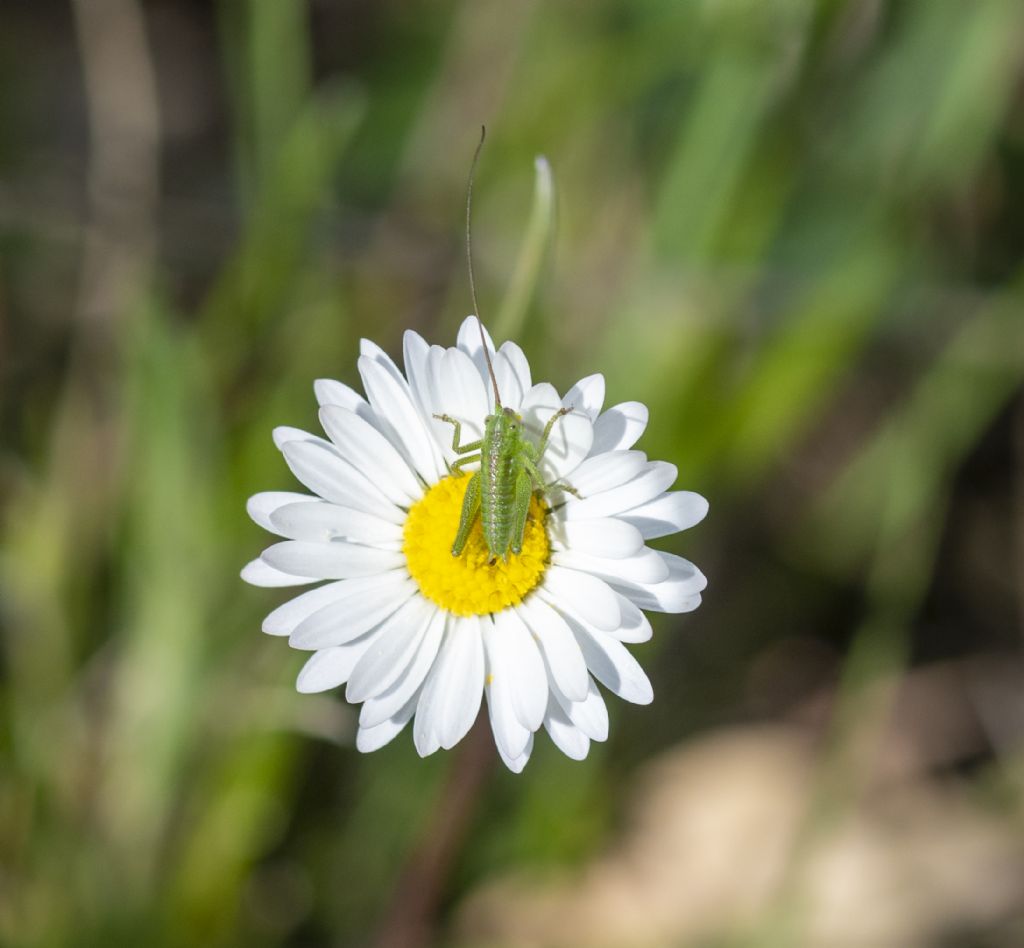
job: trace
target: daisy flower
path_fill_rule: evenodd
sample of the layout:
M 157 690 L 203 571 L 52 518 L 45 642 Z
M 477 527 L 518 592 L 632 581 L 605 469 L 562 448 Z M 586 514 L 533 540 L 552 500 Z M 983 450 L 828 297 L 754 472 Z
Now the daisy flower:
M 539 468 L 546 484 L 568 484 L 573 490 L 533 496 L 520 553 L 496 559 L 489 555 L 478 518 L 463 552 L 451 555 L 469 474 L 453 471 L 452 426 L 433 417 L 444 414 L 462 421 L 462 442 L 479 439 L 495 404 L 476 318 L 467 318 L 452 349 L 426 343 L 415 331 L 404 334 L 404 373 L 378 346 L 364 339 L 357 365 L 367 397 L 338 381 L 318 380 L 314 386 L 326 439 L 288 426 L 275 429 L 273 438 L 293 473 L 310 493 L 268 492 L 254 495 L 247 505 L 254 522 L 282 538 L 245 567 L 241 576 L 254 585 L 271 587 L 322 584 L 289 600 L 266 616 L 262 629 L 312 653 L 297 678 L 299 692 L 320 692 L 346 685 L 346 700 L 361 705 L 356 746 L 366 753 L 391 742 L 412 720 L 414 745 L 421 756 L 454 746 L 472 726 L 485 697 L 497 749 L 510 770 L 522 771 L 541 725 L 564 754 L 579 760 L 608 735 L 608 714 L 600 686 L 628 701 L 647 705 L 653 697 L 650 681 L 625 644 L 647 641 L 652 631 L 643 609 L 680 614 L 697 608 L 706 580 L 687 559 L 646 546 L 646 541 L 692 527 L 706 515 L 708 503 L 697 493 L 671 490 L 677 468 L 634 449 L 649 420 L 645 405 L 628 401 L 602 411 L 606 389 L 601 374 L 581 379 L 562 399 L 550 383 L 533 383 L 528 359 L 513 341 L 496 348 L 486 335 L 502 404 L 520 414 L 527 434 L 537 442 L 547 420 L 562 407 L 574 409 L 556 422 Z

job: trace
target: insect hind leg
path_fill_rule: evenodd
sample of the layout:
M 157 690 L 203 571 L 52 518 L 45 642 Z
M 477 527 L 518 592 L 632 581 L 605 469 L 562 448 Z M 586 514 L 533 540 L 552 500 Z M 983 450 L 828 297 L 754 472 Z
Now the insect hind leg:
M 465 492 L 458 530 L 451 551 L 453 556 L 458 557 L 465 547 L 471 529 L 480 510 L 481 502 L 481 479 L 479 473 L 474 473 L 470 479 Z
M 514 505 L 513 511 L 514 515 L 511 537 L 510 549 L 512 553 L 517 555 L 521 552 L 532 494 L 532 484 L 535 476 L 525 464 L 523 468 L 518 474 L 515 482 Z

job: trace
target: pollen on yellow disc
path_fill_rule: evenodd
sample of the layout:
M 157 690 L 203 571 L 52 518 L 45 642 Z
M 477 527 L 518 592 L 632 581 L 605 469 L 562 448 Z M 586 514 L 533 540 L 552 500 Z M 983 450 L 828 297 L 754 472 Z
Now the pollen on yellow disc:
M 493 560 L 484 539 L 479 515 L 471 531 L 465 547 L 458 557 L 452 555 L 451 548 L 458 529 L 464 495 L 470 476 L 447 476 L 429 489 L 422 499 L 412 506 L 405 523 L 403 548 L 409 570 L 424 596 L 451 613 L 462 616 L 489 614 L 519 603 L 540 581 L 549 562 L 550 548 L 544 522 L 546 509 L 536 497 L 532 498 L 520 553 Z

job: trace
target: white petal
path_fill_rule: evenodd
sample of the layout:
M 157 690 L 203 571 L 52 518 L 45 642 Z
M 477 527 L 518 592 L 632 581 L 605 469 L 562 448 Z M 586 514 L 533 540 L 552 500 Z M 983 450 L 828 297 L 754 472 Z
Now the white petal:
M 509 690 L 515 715 L 522 725 L 533 732 L 541 726 L 548 699 L 547 673 L 538 647 L 533 637 L 516 610 L 508 609 L 494 615 L 492 630 L 484 621 L 485 646 L 489 637 L 496 645 L 487 652 L 493 660 L 490 673 L 495 676 L 500 675 L 509 682 Z
M 280 535 L 293 539 L 325 542 L 334 539 L 345 539 L 358 543 L 380 546 L 390 549 L 400 548 L 403 540 L 402 528 L 398 525 L 358 510 L 321 501 L 311 503 L 286 503 L 274 510 L 270 517 L 271 529 Z
M 493 366 L 503 406 L 518 412 L 529 385 L 524 388 L 520 377 L 505 351 L 499 351 L 494 358 Z
M 333 450 L 330 442 L 323 438 L 300 429 L 288 426 L 278 426 L 273 429 L 272 436 L 274 442 L 278 449 L 283 451 L 285 444 L 292 442 L 310 442 Z
M 588 675 L 585 661 L 578 644 L 568 625 L 559 613 L 537 596 L 530 596 L 516 607 L 521 617 L 538 641 L 550 675 L 561 691 L 572 701 L 585 700 L 588 690 Z
M 429 358 L 430 347 L 419 334 L 408 329 L 403 336 L 403 353 L 405 369 L 413 399 L 425 421 L 429 421 L 433 408 L 433 396 L 430 383 Z
M 640 643 L 648 641 L 652 636 L 652 629 L 649 621 L 643 612 L 630 600 L 621 594 L 618 595 L 622 623 L 618 629 L 608 633 L 613 637 L 622 642 L 633 643 Z
M 583 498 L 588 498 L 624 484 L 641 474 L 647 466 L 647 457 L 642 451 L 618 451 L 586 458 L 572 474 L 572 485 Z M 568 494 L 563 498 L 569 503 L 580 500 Z
M 299 623 L 291 635 L 290 644 L 297 649 L 317 649 L 344 644 L 360 636 L 383 621 L 417 591 L 416 583 L 399 570 L 375 576 L 360 578 L 345 581 L 337 599 L 321 608 Z
M 627 701 L 637 704 L 649 704 L 653 699 L 653 691 L 646 673 L 622 643 L 601 631 L 578 621 L 572 617 L 567 618 L 576 635 L 591 673 L 612 692 Z
M 702 599 L 701 594 L 696 594 L 685 598 L 676 607 L 675 612 L 682 614 L 693 611 L 700 606 Z
M 437 413 L 446 413 L 462 423 L 462 443 L 470 442 L 482 438 L 484 420 L 489 413 L 489 405 L 483 379 L 468 355 L 460 349 L 449 349 L 444 352 L 434 380 L 437 394 Z M 435 433 L 450 451 L 452 433 L 451 426 L 435 420 Z
M 359 370 L 370 401 L 378 420 L 378 425 L 405 460 L 428 484 L 437 481 L 444 471 L 440 453 L 409 393 L 408 386 L 404 379 L 399 380 L 381 364 L 364 356 L 359 359 Z
M 279 542 L 265 550 L 260 558 L 276 569 L 299 576 L 305 576 L 317 579 L 342 579 L 369 576 L 402 567 L 405 563 L 405 556 L 400 551 L 386 550 L 338 540 L 328 542 L 290 541 Z
M 367 700 L 363 705 L 360 714 L 360 723 L 365 727 L 373 727 L 391 717 L 412 698 L 418 695 L 421 686 L 437 655 L 447 621 L 446 613 L 436 610 L 422 638 L 413 660 L 394 683 L 380 694 Z
M 344 683 L 369 643 L 368 636 L 342 646 L 329 648 L 316 652 L 304 665 L 298 676 L 296 687 L 300 693 L 316 693 L 332 689 Z
M 343 595 L 344 582 L 336 582 L 315 588 L 289 600 L 268 614 L 262 624 L 262 630 L 269 635 L 290 635 L 300 623 L 324 606 Z
M 593 680 L 588 675 L 588 694 L 583 702 L 571 702 L 552 685 L 552 693 L 571 722 L 592 740 L 602 742 L 608 738 L 609 722 L 606 704 Z
M 681 593 L 679 588 L 667 583 L 649 587 L 622 587 L 622 592 L 640 608 L 653 611 L 675 614 L 681 614 L 693 611 L 701 605 L 701 597 L 700 593 L 690 594 Z
M 570 550 L 605 558 L 617 559 L 631 556 L 643 549 L 643 537 L 638 529 L 633 525 L 614 518 L 602 518 L 591 520 L 562 520 L 558 518 L 550 518 L 549 527 L 554 549 Z
M 447 350 L 439 346 L 430 346 L 427 355 L 426 382 L 425 388 L 429 397 L 424 405 L 425 415 L 428 428 L 434 437 L 447 464 L 452 463 L 456 456 L 452 448 L 452 426 L 448 423 L 439 420 L 434 416 L 448 413 L 442 379 L 444 375 L 444 361 Z M 462 440 L 471 440 L 467 437 Z
M 320 409 L 320 420 L 325 430 L 340 451 L 341 455 L 378 487 L 383 494 L 396 505 L 407 506 L 422 496 L 422 488 L 404 459 L 385 436 L 363 419 L 348 410 L 333 406 L 326 406 Z
M 669 576 L 665 581 L 655 584 L 644 584 L 609 580 L 610 585 L 630 599 L 640 608 L 669 613 L 679 613 L 691 611 L 699 605 L 700 600 L 699 593 L 707 586 L 706 578 L 694 564 L 680 557 L 661 551 L 656 551 L 669 568 Z
M 554 744 L 567 756 L 575 760 L 582 760 L 587 757 L 590 746 L 590 740 L 583 731 L 573 725 L 553 695 L 549 700 L 549 704 L 544 721 L 544 725 Z
M 657 538 L 688 529 L 703 520 L 708 511 L 708 502 L 699 494 L 688 491 L 678 491 L 663 494 L 650 501 L 619 515 L 626 521 L 637 527 L 645 539 Z
M 417 709 L 414 740 L 420 756 L 427 756 L 439 747 L 449 749 L 461 739 L 472 725 L 479 711 L 484 679 L 484 654 L 479 619 L 475 617 L 452 617 L 436 661 L 424 684 Z
M 658 552 L 644 547 L 640 552 L 628 557 L 614 559 L 597 557 L 573 550 L 556 552 L 552 555 L 551 562 L 563 567 L 589 573 L 609 582 L 620 581 L 649 585 L 660 583 L 669 578 L 669 568 Z
M 395 682 L 409 666 L 437 609 L 434 604 L 419 596 L 414 596 L 381 624 L 371 646 L 366 651 L 353 671 L 346 688 L 346 700 L 355 704 L 382 693 Z
M 602 374 L 598 373 L 582 379 L 571 388 L 563 400 L 563 405 L 579 410 L 589 418 L 592 423 L 596 420 L 603 404 L 605 395 L 605 380 Z
M 242 570 L 240 575 L 243 580 L 253 585 L 263 587 L 281 587 L 299 585 L 305 585 L 316 581 L 316 577 L 300 576 L 284 572 L 273 567 L 260 558 L 248 563 Z
M 481 330 L 486 343 L 487 348 L 492 355 L 495 350 L 493 339 L 490 333 L 476 315 L 470 314 L 464 318 L 457 333 L 457 347 L 463 351 L 477 362 L 477 357 L 481 356 L 479 364 L 482 368 L 482 347 L 480 342 Z
M 282 506 L 290 504 L 317 502 L 318 498 L 295 492 L 272 491 L 258 493 L 249 498 L 246 507 L 248 514 L 256 524 L 271 532 L 280 534 L 278 529 L 271 521 L 271 515 Z
M 515 759 L 523 753 L 532 732 L 517 717 L 513 702 L 514 683 L 507 671 L 508 660 L 502 653 L 500 634 L 495 625 L 488 618 L 482 622 L 486 659 L 485 695 L 494 739 L 503 759 Z
M 360 752 L 369 753 L 377 750 L 389 743 L 402 731 L 415 712 L 417 696 L 413 696 L 395 715 L 372 727 L 360 726 L 357 732 L 356 747 Z
M 457 335 L 457 347 L 471 358 L 485 384 L 488 394 L 489 411 L 493 409 L 494 404 L 493 395 L 493 389 L 480 337 L 482 324 L 478 323 L 476 316 L 470 315 L 462 322 Z M 486 340 L 487 352 L 493 361 L 495 355 L 495 348 L 492 338 L 484 326 L 483 333 Z M 499 391 L 504 399 L 504 392 Z
M 511 341 L 507 341 L 499 348 L 499 355 L 502 361 L 506 363 L 515 380 L 514 387 L 506 397 L 505 389 L 501 389 L 503 398 L 508 406 L 518 410 L 522 400 L 532 387 L 532 377 L 528 360 L 523 351 L 517 344 Z M 504 382 L 504 377 L 499 375 L 499 383 Z
M 404 384 L 405 380 L 401 371 L 388 354 L 377 344 L 371 340 L 362 337 L 360 341 L 360 357 L 368 359 L 378 364 L 397 380 Z
M 665 462 L 657 461 L 649 463 L 641 474 L 626 483 L 612 489 L 578 500 L 571 497 L 565 504 L 562 514 L 566 519 L 588 519 L 616 515 L 652 500 L 668 488 L 677 478 L 676 466 Z
M 351 411 L 376 427 L 376 419 L 373 411 L 365 398 L 350 387 L 338 381 L 329 379 L 319 379 L 314 382 L 314 392 L 320 406 L 333 405 Z
M 524 419 L 535 433 L 539 437 L 546 423 L 552 414 L 562 407 L 562 402 L 554 386 L 550 383 L 542 382 L 532 386 L 525 395 L 521 409 Z
M 618 627 L 620 623 L 620 614 L 617 598 L 605 582 L 588 574 L 553 565 L 546 572 L 539 591 L 543 599 L 558 610 L 562 604 L 599 628 L 610 631 Z
M 646 406 L 638 402 L 625 402 L 613 407 L 599 416 L 594 425 L 594 440 L 591 453 L 595 455 L 605 452 L 631 448 L 643 433 L 648 423 L 649 413 Z
M 282 449 L 285 459 L 295 476 L 313 492 L 331 502 L 370 513 L 397 524 L 404 524 L 405 512 L 392 503 L 363 475 L 354 467 L 340 457 L 332 446 L 300 441 L 292 441 L 283 445 Z
M 507 757 L 500 746 L 498 746 L 499 754 L 503 762 L 510 771 L 517 774 L 522 772 L 529 760 L 532 752 L 534 741 L 533 733 L 529 734 L 526 746 L 521 754 L 515 758 Z
M 451 679 L 458 686 L 447 696 L 446 706 L 441 725 L 441 747 L 449 749 L 459 742 L 471 728 L 478 714 L 482 697 L 484 673 L 484 655 L 480 620 L 476 617 L 461 617 L 456 619 L 449 633 L 456 644 L 450 669 Z
M 539 466 L 545 483 L 551 484 L 572 473 L 588 454 L 593 440 L 593 429 L 589 418 L 583 413 L 575 411 L 557 418 L 550 432 L 549 439 Z M 523 400 L 520 411 L 526 427 L 538 442 L 551 418 L 563 407 L 554 387 L 547 383 L 541 383 L 532 387 Z

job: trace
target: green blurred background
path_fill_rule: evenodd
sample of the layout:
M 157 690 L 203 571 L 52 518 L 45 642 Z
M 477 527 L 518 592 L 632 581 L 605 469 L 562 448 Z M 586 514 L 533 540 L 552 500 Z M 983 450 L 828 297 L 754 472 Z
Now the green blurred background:
M 1024 397 L 1024 6 L 1017 0 L 481 0 L 371 3 L 352 0 L 3 0 L 0 11 L 0 945 L 384 945 L 1014 946 L 1024 944 Z M 292 683 L 304 656 L 259 633 L 261 617 L 286 594 L 242 586 L 237 571 L 268 542 L 243 512 L 248 494 L 295 486 L 269 436 L 274 424 L 316 428 L 312 379 L 331 376 L 355 385 L 358 338 L 368 335 L 397 357 L 406 327 L 446 345 L 470 308 L 461 240 L 465 180 L 481 122 L 490 130 L 476 182 L 475 241 L 481 309 L 561 391 L 593 370 L 606 373 L 610 403 L 639 398 L 652 408 L 642 449 L 679 465 L 680 484 L 711 499 L 709 520 L 666 546 L 697 561 L 711 581 L 698 613 L 655 617 L 655 640 L 635 649 L 656 687 L 653 707 L 612 706 L 612 738 L 581 764 L 564 759 L 544 737 L 524 774 L 489 773 L 456 832 L 446 822 L 454 753 L 418 760 L 407 734 L 368 758 L 353 750 L 354 715 L 338 695 L 297 696 Z M 555 227 L 535 194 L 534 157 L 545 154 L 555 175 Z M 392 933 L 419 910 L 424 929 Z

